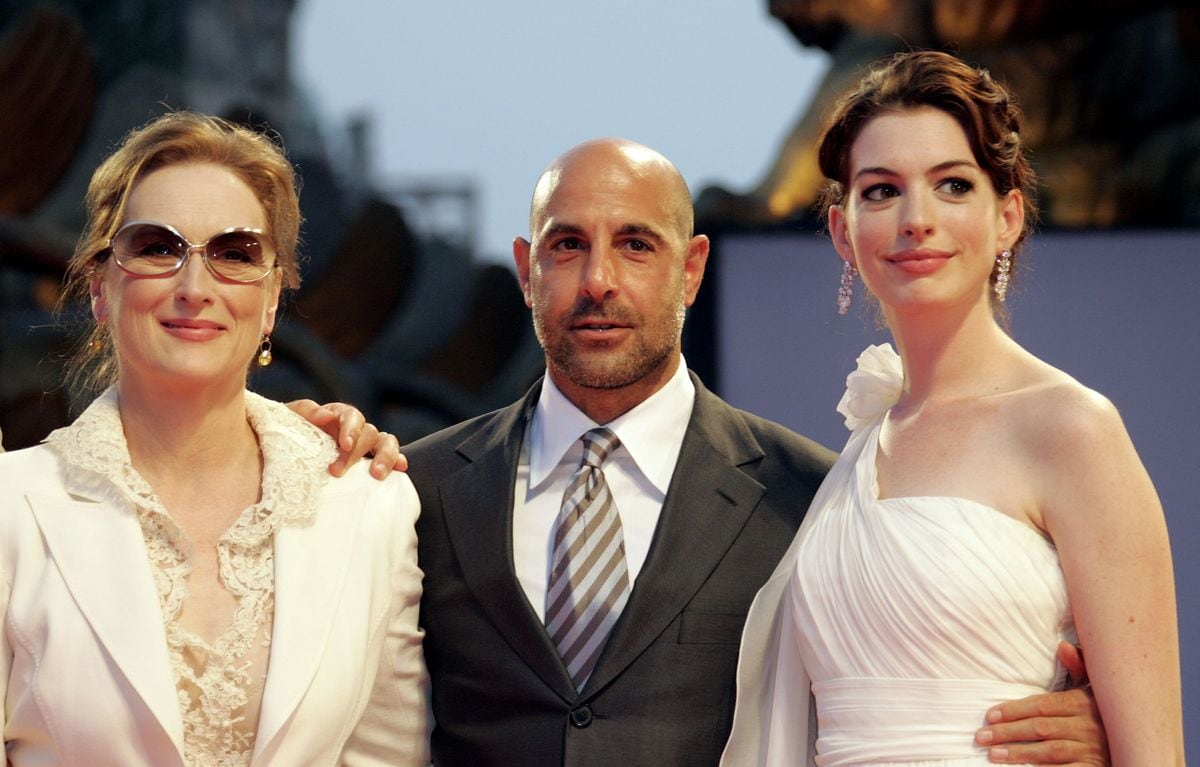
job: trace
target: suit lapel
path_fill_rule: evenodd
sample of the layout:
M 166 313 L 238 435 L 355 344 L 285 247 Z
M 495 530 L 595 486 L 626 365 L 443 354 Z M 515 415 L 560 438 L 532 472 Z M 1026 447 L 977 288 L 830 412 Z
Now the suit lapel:
M 516 576 L 512 552 L 512 509 L 516 470 L 527 421 L 526 410 L 538 395 L 541 386 L 536 386 L 523 400 L 500 411 L 492 421 L 459 445 L 458 452 L 470 463 L 443 479 L 439 487 L 444 518 L 466 582 L 480 605 L 499 632 L 536 674 L 565 701 L 575 700 L 576 693 L 570 678 L 540 620 L 529 604 Z
M 321 662 L 345 585 L 345 580 L 362 516 L 350 510 L 364 508 L 366 489 L 338 488 L 323 496 L 320 509 L 309 524 L 285 524 L 275 534 L 275 605 L 270 659 L 255 744 L 255 757 L 264 752 L 296 710 L 310 686 Z
M 697 399 L 647 559 L 635 583 L 629 601 L 584 691 L 599 690 L 629 666 L 662 632 L 678 616 L 725 555 L 763 494 L 764 487 L 739 467 L 759 459 L 763 454 L 755 439 L 731 408 L 710 392 L 693 376 Z
M 31 494 L 27 497 L 52 559 L 97 638 L 175 746 L 182 764 L 183 727 L 167 645 L 162 613 L 140 525 L 133 511 L 107 502 L 83 501 Z

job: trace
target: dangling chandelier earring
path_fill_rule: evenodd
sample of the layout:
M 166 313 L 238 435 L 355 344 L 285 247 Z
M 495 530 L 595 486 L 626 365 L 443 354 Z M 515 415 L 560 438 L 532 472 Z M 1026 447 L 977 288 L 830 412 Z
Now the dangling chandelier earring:
M 838 314 L 843 316 L 847 314 L 851 306 L 853 293 L 853 281 L 857 271 L 855 267 L 848 261 L 844 261 L 840 284 L 837 293 L 837 310 Z
M 1001 303 L 1005 302 L 1009 285 L 1012 262 L 1012 256 L 1010 251 L 1004 250 L 997 257 L 995 264 L 995 277 L 994 290 L 997 301 Z
M 273 360 L 272 351 L 272 345 L 269 336 L 264 335 L 260 344 L 260 349 L 256 359 L 258 365 L 265 368 L 271 364 Z

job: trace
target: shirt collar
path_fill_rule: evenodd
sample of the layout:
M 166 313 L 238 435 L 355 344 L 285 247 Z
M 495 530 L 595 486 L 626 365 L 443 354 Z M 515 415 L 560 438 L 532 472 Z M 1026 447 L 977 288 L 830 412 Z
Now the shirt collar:
M 678 369 L 665 385 L 637 406 L 605 425 L 616 434 L 622 443 L 616 455 L 627 452 L 638 468 L 659 491 L 665 494 L 670 482 L 694 404 L 695 388 L 687 372 L 686 364 L 681 355 Z M 533 489 L 546 479 L 585 432 L 599 426 L 566 398 L 547 374 L 534 410 L 529 431 L 529 488 Z

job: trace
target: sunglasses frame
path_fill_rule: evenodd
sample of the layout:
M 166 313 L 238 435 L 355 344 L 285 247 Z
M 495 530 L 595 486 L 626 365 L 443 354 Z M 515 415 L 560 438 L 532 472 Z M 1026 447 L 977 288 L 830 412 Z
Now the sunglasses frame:
M 253 284 L 262 280 L 278 267 L 275 244 L 269 234 L 260 228 L 248 227 L 231 227 L 215 233 L 202 243 L 194 244 L 171 225 L 156 221 L 146 220 L 135 220 L 122 225 L 110 239 L 106 247 L 99 255 L 106 257 L 111 256 L 118 267 L 130 275 L 141 278 L 155 278 L 172 276 L 180 271 L 194 252 L 199 254 L 207 270 L 217 279 L 240 284 Z M 116 254 L 115 241 L 124 231 L 135 226 L 155 226 L 167 231 L 187 246 L 183 254 L 179 256 L 174 267 L 165 272 L 150 274 L 145 274 L 133 271 L 123 264 Z M 215 239 L 231 233 L 246 233 L 255 235 L 272 252 L 273 262 L 264 273 L 250 280 L 243 280 L 227 276 L 218 271 L 209 260 L 208 245 Z

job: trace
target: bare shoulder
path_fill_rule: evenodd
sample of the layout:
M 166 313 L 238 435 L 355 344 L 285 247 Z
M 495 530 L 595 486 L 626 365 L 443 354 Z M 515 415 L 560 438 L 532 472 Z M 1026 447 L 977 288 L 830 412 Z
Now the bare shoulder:
M 1020 423 L 1034 443 L 1051 452 L 1088 450 L 1090 446 L 1120 438 L 1128 439 L 1124 424 L 1114 404 L 1102 394 L 1082 384 L 1064 372 L 1045 364 L 1046 371 L 1037 381 L 1023 392 Z
M 1135 488 L 1147 499 L 1153 496 L 1152 486 L 1118 411 L 1108 398 L 1047 364 L 1047 374 L 1022 394 L 1017 429 L 1030 461 L 1026 467 L 1026 474 L 1038 499 L 1037 505 L 1045 523 L 1053 526 L 1056 518 L 1061 523 L 1063 513 L 1077 506 L 1084 517 L 1093 516 L 1104 498 L 1117 498 Z

